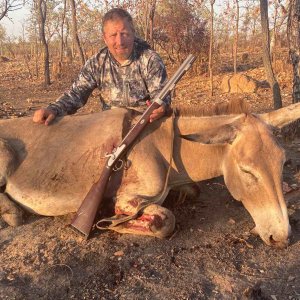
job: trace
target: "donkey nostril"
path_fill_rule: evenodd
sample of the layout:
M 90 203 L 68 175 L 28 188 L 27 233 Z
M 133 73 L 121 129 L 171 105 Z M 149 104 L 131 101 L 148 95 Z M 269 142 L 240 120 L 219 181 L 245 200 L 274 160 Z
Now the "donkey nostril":
M 276 247 L 277 248 L 285 248 L 287 247 L 289 243 L 289 239 L 288 239 L 285 241 L 276 241 L 273 237 L 273 235 L 270 235 L 269 240 L 271 245 Z
M 269 240 L 272 245 L 276 244 L 277 242 L 274 240 L 272 235 L 270 235 Z

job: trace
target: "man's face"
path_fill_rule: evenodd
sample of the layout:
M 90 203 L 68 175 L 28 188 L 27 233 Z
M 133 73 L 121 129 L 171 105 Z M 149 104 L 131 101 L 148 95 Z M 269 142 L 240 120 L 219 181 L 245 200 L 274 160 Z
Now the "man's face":
M 104 35 L 103 33 L 104 40 L 110 52 L 119 63 L 122 63 L 126 61 L 132 53 L 134 41 L 134 32 L 130 25 L 126 19 L 119 19 L 115 20 L 106 22 L 104 28 Z

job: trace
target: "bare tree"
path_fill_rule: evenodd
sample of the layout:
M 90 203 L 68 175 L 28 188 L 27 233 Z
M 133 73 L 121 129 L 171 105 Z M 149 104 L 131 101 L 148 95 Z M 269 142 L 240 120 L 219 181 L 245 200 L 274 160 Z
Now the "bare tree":
M 213 54 L 213 48 L 214 42 L 213 44 L 214 36 L 214 8 L 215 0 L 210 0 L 211 12 L 210 24 L 211 24 L 210 42 L 209 51 L 209 66 L 210 84 L 210 95 L 213 96 L 213 72 L 212 68 L 213 68 L 212 62 Z
M 80 42 L 78 33 L 77 20 L 76 11 L 76 7 L 75 0 L 70 0 L 71 7 L 72 13 L 72 28 L 73 40 L 75 41 L 78 51 L 80 55 L 81 61 L 84 66 L 85 63 L 85 59 L 84 55 Z
M 39 52 L 40 52 L 38 40 L 38 30 L 37 26 L 34 26 L 34 49 L 35 65 L 35 74 L 38 79 L 39 77 Z
M 277 34 L 277 25 L 278 19 L 279 1 L 281 0 L 275 0 L 274 3 L 274 23 L 273 36 L 271 40 L 270 51 L 271 57 L 273 62 L 276 63 L 276 50 Z
M 206 29 L 206 22 L 192 9 L 193 7 L 184 0 L 173 0 L 168 2 L 164 2 L 164 9 L 158 9 L 155 18 L 154 39 L 157 46 L 157 50 L 162 49 L 169 58 L 171 62 L 180 61 L 190 53 L 197 53 L 207 57 L 209 40 L 208 32 Z
M 142 24 L 142 29 L 144 38 L 147 42 L 153 46 L 153 37 L 154 19 L 156 7 L 156 0 L 151 0 L 147 1 L 141 1 L 136 8 L 137 9 L 142 12 L 137 17 L 138 22 Z
M 132 1 L 128 0 L 130 1 L 122 1 L 122 5 L 118 4 L 121 6 L 129 10 L 132 14 L 134 16 L 136 28 L 140 35 L 150 44 L 151 44 L 151 34 L 153 34 L 153 25 L 155 12 L 156 8 L 157 0 L 136 0 Z
M 7 16 L 9 12 L 17 10 L 22 8 L 25 2 L 24 0 L 4 0 L 0 2 L 0 20 Z
M 61 33 L 60 40 L 60 61 L 62 64 L 63 59 L 64 45 L 64 25 L 66 13 L 66 0 L 63 0 L 63 9 L 61 18 L 61 22 L 60 35 Z
M 3 45 L 5 41 L 6 37 L 6 32 L 4 27 L 0 25 L 0 55 L 3 55 Z
M 156 5 L 156 0 L 153 0 L 153 3 L 152 1 L 149 13 L 149 26 L 147 31 L 149 31 L 149 40 L 148 40 L 151 46 L 153 46 L 153 34 L 154 24 L 154 20 Z
M 290 2 L 288 18 L 288 23 L 287 30 L 289 46 L 289 53 L 293 68 L 293 92 L 292 90 L 293 103 L 300 102 L 300 0 L 291 0 Z
M 22 39 L 19 40 L 19 44 L 21 44 L 21 46 L 23 54 L 24 62 L 27 68 L 29 77 L 31 80 L 33 77 L 30 67 L 30 56 L 31 55 L 27 54 L 25 35 L 25 29 L 23 24 L 22 29 Z
M 44 54 L 44 82 L 46 86 L 51 84 L 50 83 L 50 77 L 49 58 L 49 50 L 48 45 L 45 34 L 45 27 L 47 15 L 47 8 L 46 1 L 44 0 L 38 0 L 39 24 L 40 34 L 40 38 L 42 42 Z
M 262 56 L 266 74 L 267 75 L 267 79 L 271 87 L 273 94 L 274 108 L 277 109 L 282 107 L 282 103 L 280 89 L 279 85 L 275 77 L 272 66 L 271 62 L 270 49 L 270 36 L 269 32 L 268 9 L 268 0 L 260 0 L 261 25 L 262 29 L 262 45 L 263 51 Z
M 236 22 L 235 31 L 234 48 L 234 72 L 236 75 L 237 71 L 237 54 L 239 31 L 239 0 L 235 0 L 236 6 Z

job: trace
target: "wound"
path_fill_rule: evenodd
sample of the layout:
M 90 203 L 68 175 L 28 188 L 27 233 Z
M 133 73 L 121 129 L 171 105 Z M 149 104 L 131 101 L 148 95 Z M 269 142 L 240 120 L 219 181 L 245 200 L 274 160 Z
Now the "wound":
M 149 225 L 154 226 L 158 229 L 162 228 L 164 224 L 163 221 L 162 217 L 158 215 L 145 215 L 141 216 L 138 220 L 149 222 Z
M 163 221 L 161 217 L 162 216 L 156 215 L 154 215 L 154 219 L 152 223 L 152 224 L 158 229 L 162 228 L 164 224 L 163 225 Z
M 133 199 L 129 201 L 128 200 L 128 204 L 135 208 L 139 205 L 140 201 L 137 199 Z
M 101 152 L 103 157 L 106 153 L 112 153 L 113 149 L 117 147 L 119 144 L 119 138 L 115 137 L 113 137 L 109 138 L 102 146 Z
M 121 225 L 125 228 L 133 230 L 139 232 L 152 232 L 149 227 L 149 224 L 145 222 L 139 221 L 130 221 L 123 224 Z

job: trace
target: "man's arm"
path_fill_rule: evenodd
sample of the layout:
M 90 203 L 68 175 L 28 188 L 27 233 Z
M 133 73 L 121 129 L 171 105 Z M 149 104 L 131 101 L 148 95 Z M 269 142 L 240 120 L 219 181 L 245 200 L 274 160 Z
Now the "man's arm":
M 71 114 L 75 113 L 78 109 L 85 105 L 89 97 L 93 90 L 97 87 L 97 83 L 95 77 L 95 56 L 87 61 L 85 65 L 82 69 L 78 77 L 72 86 L 70 90 L 67 91 L 53 103 L 50 104 L 47 108 L 38 110 L 34 113 L 33 121 L 37 123 L 42 123 L 48 125 L 58 116 L 62 116 L 67 114 Z

